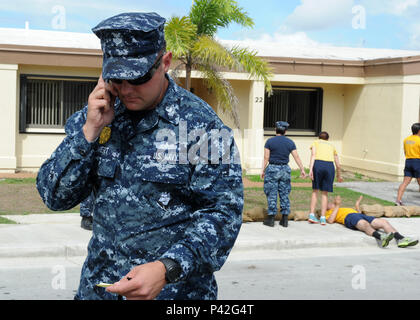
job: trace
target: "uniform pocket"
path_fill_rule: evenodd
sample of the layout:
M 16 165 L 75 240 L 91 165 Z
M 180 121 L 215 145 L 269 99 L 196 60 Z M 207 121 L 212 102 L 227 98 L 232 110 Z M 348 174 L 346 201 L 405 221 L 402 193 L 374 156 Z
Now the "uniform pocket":
M 110 159 L 100 158 L 98 162 L 98 167 L 97 172 L 98 176 L 108 178 L 114 178 L 114 177 L 116 170 L 117 164 L 117 160 L 113 159 Z
M 188 165 L 171 164 L 167 164 L 163 165 L 158 163 L 154 164 L 150 163 L 146 165 L 140 166 L 139 172 L 135 176 L 145 181 L 169 184 L 183 185 L 187 185 L 189 180 L 189 169 Z

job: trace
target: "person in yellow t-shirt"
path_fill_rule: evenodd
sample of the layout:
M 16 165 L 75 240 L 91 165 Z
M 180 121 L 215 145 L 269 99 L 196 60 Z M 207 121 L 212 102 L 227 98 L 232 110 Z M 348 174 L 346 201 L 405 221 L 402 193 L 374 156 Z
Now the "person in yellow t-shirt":
M 416 245 L 418 244 L 418 240 L 402 236 L 386 219 L 381 218 L 377 218 L 363 214 L 360 209 L 360 203 L 364 196 L 359 197 L 355 204 L 355 209 L 351 208 L 341 208 L 341 196 L 336 196 L 333 203 L 327 203 L 326 220 L 328 224 L 339 223 L 352 230 L 359 230 L 370 236 L 376 238 L 382 247 L 386 247 L 392 239 L 396 239 L 398 247 L 403 248 Z M 385 233 L 379 233 L 378 229 L 383 229 Z
M 395 205 L 399 206 L 403 206 L 402 199 L 403 195 L 407 187 L 411 182 L 413 178 L 416 178 L 419 185 L 420 185 L 420 123 L 416 123 L 411 126 L 412 135 L 408 137 L 404 140 L 404 151 L 406 159 L 404 171 L 404 177 L 403 181 L 399 187 L 398 191 L 397 198 Z
M 319 134 L 319 140 L 315 141 L 311 146 L 311 156 L 309 168 L 310 170 L 309 175 L 312 180 L 312 187 L 313 191 L 311 197 L 309 223 L 321 223 L 321 225 L 326 225 L 325 213 L 327 209 L 328 197 L 328 192 L 333 192 L 333 185 L 336 169 L 337 171 L 337 176 L 338 182 L 342 182 L 340 165 L 337 152 L 334 146 L 329 141 L 329 135 L 326 131 Z M 321 218 L 318 220 L 315 213 L 319 190 L 321 193 Z M 335 163 L 336 168 L 335 170 L 334 164 Z

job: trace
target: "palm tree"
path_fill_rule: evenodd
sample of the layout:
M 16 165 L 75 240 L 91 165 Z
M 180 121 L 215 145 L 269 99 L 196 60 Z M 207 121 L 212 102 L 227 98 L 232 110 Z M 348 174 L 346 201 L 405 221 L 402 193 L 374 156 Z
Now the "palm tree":
M 249 73 L 251 77 L 264 81 L 268 93 L 273 92 L 270 80 L 272 74 L 267 62 L 257 56 L 257 52 L 236 46 L 229 48 L 224 47 L 215 37 L 217 30 L 226 27 L 232 23 L 237 23 L 245 27 L 254 27 L 253 21 L 234 0 L 194 0 L 188 16 L 179 17 L 175 16 L 168 21 L 165 27 L 166 42 L 168 50 L 172 52 L 174 57 L 179 63 L 173 71 L 173 75 L 176 79 L 179 71 L 184 68 L 186 72 L 185 89 L 191 90 L 191 73 L 193 69 L 202 73 L 205 82 L 208 88 L 211 88 L 224 112 L 232 112 L 235 123 L 239 129 L 239 118 L 237 114 L 238 100 L 234 94 L 231 84 L 222 76 L 221 71 L 225 70 Z

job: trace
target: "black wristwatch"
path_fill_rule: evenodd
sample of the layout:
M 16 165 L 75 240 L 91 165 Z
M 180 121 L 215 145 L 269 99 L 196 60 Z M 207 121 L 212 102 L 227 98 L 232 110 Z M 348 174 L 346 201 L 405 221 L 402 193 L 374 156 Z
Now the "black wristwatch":
M 163 263 L 166 269 L 165 278 L 166 282 L 169 283 L 174 283 L 180 280 L 180 276 L 182 272 L 182 269 L 178 262 L 175 261 L 169 258 L 163 258 L 158 260 Z

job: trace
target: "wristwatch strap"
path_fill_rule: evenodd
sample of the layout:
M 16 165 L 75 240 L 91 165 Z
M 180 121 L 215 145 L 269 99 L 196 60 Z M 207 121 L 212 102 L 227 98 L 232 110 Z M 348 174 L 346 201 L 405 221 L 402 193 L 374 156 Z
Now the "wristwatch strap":
M 165 278 L 166 282 L 169 283 L 174 283 L 180 280 L 180 276 L 182 272 L 182 268 L 178 262 L 172 259 L 168 258 L 163 258 L 158 260 L 163 263 L 166 269 Z

